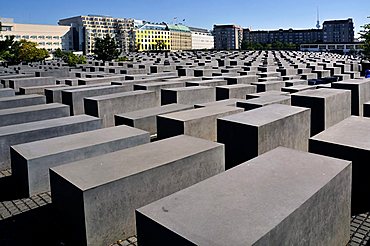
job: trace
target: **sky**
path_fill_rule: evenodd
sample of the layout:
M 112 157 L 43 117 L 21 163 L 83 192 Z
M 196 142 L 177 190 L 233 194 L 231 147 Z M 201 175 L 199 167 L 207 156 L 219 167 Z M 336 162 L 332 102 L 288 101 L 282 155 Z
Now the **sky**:
M 354 18 L 356 35 L 365 23 L 370 23 L 370 19 L 366 18 L 370 15 L 369 0 L 281 0 L 275 1 L 263 0 L 168 0 L 51 0 L 2 0 L 0 7 L 0 17 L 14 18 L 15 23 L 50 24 L 57 24 L 59 19 L 81 15 L 95 14 L 116 17 L 141 19 L 153 22 L 183 23 L 188 26 L 204 28 L 211 30 L 214 24 L 235 24 L 245 27 L 250 27 L 254 30 L 260 30 L 296 28 L 296 29 L 315 28 L 317 19 L 317 8 L 319 8 L 321 24 L 325 20 Z

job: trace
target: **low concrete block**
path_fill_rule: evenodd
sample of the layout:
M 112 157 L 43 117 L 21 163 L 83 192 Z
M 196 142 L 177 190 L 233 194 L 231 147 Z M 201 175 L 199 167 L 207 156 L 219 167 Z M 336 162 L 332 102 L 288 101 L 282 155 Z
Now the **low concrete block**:
M 237 107 L 242 107 L 245 111 L 254 109 L 262 107 L 273 104 L 278 104 L 291 105 L 291 100 L 290 96 L 280 95 L 272 95 L 268 96 L 265 96 L 257 98 L 250 99 L 238 102 L 236 103 Z
M 130 88 L 129 88 L 125 86 L 119 86 L 116 85 L 112 86 L 108 86 L 90 87 L 79 89 L 67 90 L 63 90 L 62 93 L 62 103 L 70 106 L 71 115 L 76 115 L 83 114 L 85 113 L 84 102 L 84 98 L 105 95 L 110 94 L 130 91 Z
M 91 116 L 83 115 L 79 115 L 81 116 L 66 117 L 20 124 L 0 127 L 0 170 L 8 169 L 11 167 L 10 162 L 10 146 L 50 138 L 87 131 L 99 129 L 101 127 L 101 123 L 100 119 Z
M 298 85 L 308 85 L 308 81 L 306 80 L 297 79 L 295 80 L 287 80 L 285 81 L 285 85 L 286 87 Z
M 243 102 L 247 101 L 243 99 L 231 98 L 229 99 L 228 99 L 212 102 L 208 103 L 196 104 L 195 103 L 194 108 L 213 107 L 214 106 L 227 106 L 238 107 L 237 104 L 239 102 Z
M 44 104 L 46 103 L 45 96 L 37 95 L 21 95 L 19 96 L 15 96 L 0 98 L 0 110 L 12 108 L 22 107 L 36 105 Z
M 352 161 L 352 188 L 351 211 L 351 215 L 357 215 L 369 211 L 370 207 L 370 192 L 368 188 L 370 185 L 370 181 L 368 178 L 368 174 L 370 170 L 367 161 L 370 157 L 370 147 L 368 139 L 369 139 L 370 135 L 368 130 L 370 126 L 370 119 L 354 116 L 352 116 L 344 120 L 309 139 L 309 151 L 315 153 L 342 159 Z
M 285 92 L 294 93 L 307 90 L 312 90 L 316 89 L 316 86 L 305 85 L 301 84 L 302 85 L 296 85 L 287 87 L 283 87 L 282 86 L 281 91 Z
M 287 92 L 282 92 L 278 90 L 273 90 L 269 91 L 256 93 L 248 94 L 246 96 L 247 101 L 249 99 L 261 97 L 275 95 L 284 95 L 288 96 L 290 94 Z
M 135 111 L 148 108 L 159 105 L 156 99 L 155 92 L 151 91 L 138 90 L 138 91 L 125 92 L 93 97 L 89 97 L 84 99 L 84 105 L 86 114 L 101 118 L 103 127 L 110 127 L 115 125 L 114 120 L 114 115 L 117 114 Z
M 139 146 L 115 152 L 101 156 L 52 168 L 50 174 L 52 200 L 61 223 L 67 231 L 65 236 L 70 237 L 65 241 L 75 245 L 106 245 L 135 234 L 135 209 L 148 204 L 224 171 L 224 150 L 223 145 L 201 139 L 185 136 L 176 137 Z
M 186 86 L 207 86 L 214 87 L 218 86 L 227 85 L 227 81 L 222 79 L 221 80 L 217 79 L 215 79 L 211 80 L 195 81 L 186 82 Z
M 308 151 L 308 140 L 310 136 L 310 109 L 279 104 L 273 104 L 267 106 L 237 114 L 221 118 L 217 120 L 217 142 L 225 144 L 226 169 L 228 169 L 240 164 L 277 147 L 282 146 L 304 151 Z
M 191 105 L 216 101 L 215 92 L 215 87 L 197 86 L 195 87 L 182 87 L 174 88 L 162 89 L 161 94 L 161 104 L 163 105 L 175 103 L 189 105 Z
M 322 89 L 302 91 L 291 95 L 292 105 L 297 106 L 309 108 L 311 109 L 311 137 L 322 131 L 330 127 L 351 116 L 351 92 L 347 90 L 333 89 L 328 89 L 322 88 Z
M 19 88 L 20 94 L 23 95 L 34 94 L 45 95 L 45 89 L 56 88 L 64 88 L 69 86 L 67 85 L 42 85 L 44 86 L 39 86 L 21 87 Z
M 130 126 L 147 131 L 152 135 L 157 133 L 157 121 L 156 117 L 159 115 L 175 112 L 181 111 L 194 108 L 190 105 L 172 104 L 151 108 L 119 114 L 114 116 L 115 118 L 115 125 L 126 125 Z
M 56 78 L 54 77 L 34 77 L 30 78 L 24 78 L 10 79 L 9 82 L 9 87 L 14 89 L 17 93 L 18 92 L 20 91 L 20 87 L 36 86 L 47 85 L 55 85 L 56 83 Z
M 9 88 L 1 88 L 0 91 L 0 98 L 5 97 L 10 97 L 15 96 L 15 91 L 13 89 Z
M 19 194 L 29 197 L 41 193 L 46 192 L 50 190 L 49 177 L 49 168 L 55 167 L 60 165 L 85 159 L 148 143 L 150 142 L 150 136 L 148 132 L 126 126 L 118 126 L 116 127 L 107 128 L 54 138 L 17 145 L 11 146 L 11 160 L 12 176 L 18 189 Z
M 56 104 L 44 104 L 13 108 L 4 109 L 0 110 L 0 127 L 5 126 L 25 123 L 56 118 L 65 117 L 69 116 L 69 106 L 55 103 Z
M 157 133 L 158 139 L 162 139 L 184 134 L 195 137 L 201 138 L 212 141 L 216 141 L 217 137 L 217 119 L 221 117 L 227 116 L 245 111 L 240 108 L 225 106 L 215 106 L 213 107 L 206 107 L 178 112 L 162 115 L 157 116 Z
M 277 244 L 286 245 L 346 245 L 350 237 L 350 206 L 351 162 L 293 150 L 279 147 L 239 166 L 194 185 L 136 210 L 136 218 L 138 245 L 144 246 L 149 245 L 273 245 Z
M 225 80 L 227 80 L 228 85 L 239 84 L 250 84 L 258 81 L 259 76 L 255 75 L 242 75 L 244 76 L 228 77 L 224 77 Z
M 281 88 L 285 86 L 285 82 L 281 81 L 271 81 L 267 82 L 263 82 L 253 83 L 252 84 L 257 86 L 257 92 L 264 92 L 274 90 L 278 91 L 282 89 Z

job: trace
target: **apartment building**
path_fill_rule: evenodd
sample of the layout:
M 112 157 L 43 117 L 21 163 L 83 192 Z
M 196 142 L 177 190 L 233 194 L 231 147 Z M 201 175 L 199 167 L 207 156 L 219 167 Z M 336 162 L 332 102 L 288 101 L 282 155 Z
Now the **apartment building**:
M 116 42 L 119 46 L 122 52 L 128 52 L 130 47 L 130 35 L 135 25 L 136 20 L 128 18 L 115 18 L 107 16 L 91 15 L 85 16 L 78 16 L 59 20 L 58 24 L 62 26 L 70 26 L 72 29 L 73 46 L 74 50 L 78 51 L 82 51 L 86 54 L 92 54 L 95 48 L 95 38 L 102 38 L 108 34 L 109 35 L 114 38 Z
M 189 28 L 191 32 L 192 46 L 193 51 L 194 50 L 210 49 L 214 49 L 214 37 L 208 30 L 200 28 L 190 27 Z
M 132 41 L 131 50 L 140 51 L 163 50 L 171 50 L 171 43 L 170 32 L 165 24 L 155 24 L 145 23 L 145 24 L 134 29 L 132 33 Z
M 234 25 L 214 25 L 213 33 L 214 35 L 214 48 L 218 50 L 236 50 L 241 48 L 241 46 L 243 39 L 243 30 L 240 26 Z
M 10 18 L 0 18 L 1 25 L 0 40 L 5 40 L 7 37 L 14 36 L 14 40 L 18 41 L 22 39 L 36 43 L 37 43 L 39 48 L 44 48 L 51 52 L 57 49 L 66 50 L 72 50 L 73 46 L 71 34 L 71 28 L 67 26 L 48 25 L 32 24 L 28 24 L 14 23 L 14 19 Z
M 333 20 L 325 21 L 323 24 L 323 41 L 326 43 L 349 43 L 354 42 L 354 25 L 353 21 L 350 17 L 349 19 L 343 20 Z
M 171 25 L 173 24 L 167 24 L 167 28 L 170 32 L 171 46 L 171 50 L 175 51 L 184 50 L 191 50 L 192 48 L 192 37 L 190 29 L 186 26 L 179 24 Z

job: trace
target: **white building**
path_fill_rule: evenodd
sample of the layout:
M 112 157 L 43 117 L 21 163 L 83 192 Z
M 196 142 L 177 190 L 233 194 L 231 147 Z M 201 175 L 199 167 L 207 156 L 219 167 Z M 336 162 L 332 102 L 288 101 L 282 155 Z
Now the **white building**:
M 189 27 L 190 31 L 191 31 L 192 41 L 192 48 L 193 50 L 210 49 L 214 49 L 214 37 L 208 30 L 199 28 Z
M 52 51 L 57 49 L 66 50 L 72 50 L 72 40 L 70 34 L 70 27 L 66 26 L 50 25 L 30 24 L 26 24 L 14 23 L 13 18 L 0 18 L 1 25 L 0 40 L 5 40 L 7 37 L 14 36 L 14 40 L 17 41 L 24 39 L 28 41 L 34 42 L 38 44 L 38 48 L 44 48 L 49 51 Z

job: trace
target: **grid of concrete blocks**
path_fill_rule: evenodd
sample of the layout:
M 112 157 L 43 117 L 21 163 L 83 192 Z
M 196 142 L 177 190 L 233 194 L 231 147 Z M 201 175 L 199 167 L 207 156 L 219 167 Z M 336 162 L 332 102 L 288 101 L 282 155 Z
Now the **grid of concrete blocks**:
M 0 67 L 0 245 L 22 245 L 27 237 L 27 243 L 42 245 L 257 245 L 364 245 L 369 239 L 370 184 L 366 162 L 370 157 L 370 81 L 361 77 L 362 65 L 356 58 L 337 54 L 288 51 L 201 51 L 169 53 L 131 53 L 127 62 L 107 62 L 92 60 L 87 64 L 70 67 L 60 61 L 54 60 L 24 65 Z

